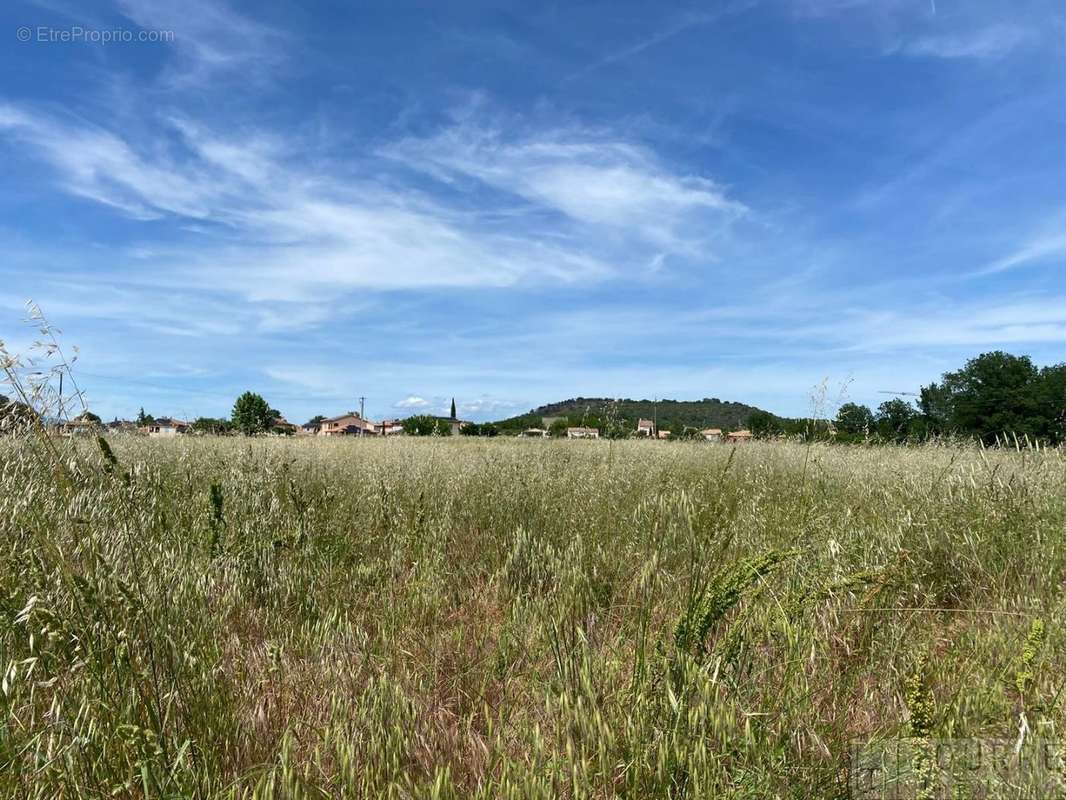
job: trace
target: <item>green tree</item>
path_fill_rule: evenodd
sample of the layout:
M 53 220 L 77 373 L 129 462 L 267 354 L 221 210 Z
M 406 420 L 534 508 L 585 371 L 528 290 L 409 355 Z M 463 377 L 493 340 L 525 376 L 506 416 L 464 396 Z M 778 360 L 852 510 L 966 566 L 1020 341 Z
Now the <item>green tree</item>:
M 962 369 L 943 374 L 941 381 L 922 388 L 918 405 L 922 413 L 911 430 L 923 429 L 929 433 L 955 433 L 977 437 L 987 444 L 1014 435 L 1056 443 L 1066 440 L 1066 365 L 1061 364 L 1038 369 L 1028 357 L 993 351 L 968 360 Z
M 918 403 L 927 434 L 950 434 L 954 429 L 955 424 L 954 413 L 954 398 L 951 387 L 946 383 L 934 383 L 921 388 Z
M 196 432 L 203 434 L 219 435 L 227 433 L 231 429 L 231 425 L 230 421 L 220 418 L 200 417 L 191 423 L 191 429 Z
M 570 425 L 569 420 L 563 416 L 552 421 L 548 429 L 549 435 L 557 438 L 566 436 L 567 429 Z
M 456 406 L 454 398 L 453 397 L 451 401 L 450 414 L 450 419 L 457 419 L 457 415 Z
M 1041 369 L 1038 384 L 1037 403 L 1040 410 L 1041 426 L 1037 434 L 1055 443 L 1066 442 L 1066 363 Z
M 497 436 L 499 432 L 496 426 L 491 423 L 483 423 L 479 424 L 470 422 L 461 426 L 460 430 L 460 434 L 464 436 L 479 436 L 486 437 Z M 438 420 L 438 424 L 443 423 L 450 430 L 450 424 Z
M 899 398 L 894 398 L 882 403 L 878 408 L 876 419 L 878 433 L 882 438 L 892 441 L 905 441 L 909 435 L 912 423 L 917 415 L 916 409 L 909 403 Z
M 969 360 L 963 368 L 943 376 L 943 387 L 950 393 L 951 425 L 956 430 L 973 435 L 990 444 L 1003 435 L 1037 435 L 1042 422 L 1038 399 L 1039 372 L 1028 357 L 1011 355 L 1001 351 L 993 351 Z
M 235 402 L 231 417 L 233 428 L 245 435 L 251 435 L 264 432 L 270 429 L 276 414 L 261 395 L 246 390 Z
M 853 438 L 865 437 L 874 432 L 874 414 L 867 406 L 849 402 L 842 405 L 838 411 L 835 423 L 838 433 Z
M 405 434 L 412 436 L 424 436 L 432 433 L 433 426 L 433 422 L 431 417 L 424 415 L 414 415 L 402 420 L 402 426 Z
M 143 427 L 151 424 L 155 421 L 153 416 L 145 413 L 145 412 L 142 406 L 138 413 L 136 421 L 138 426 Z
M 405 419 L 402 423 L 405 433 L 414 436 L 450 436 L 453 431 L 449 422 L 429 415 L 416 415 Z
M 756 438 L 769 438 L 781 434 L 783 430 L 780 422 L 776 416 L 769 412 L 761 410 L 753 411 L 748 417 L 746 424 L 748 428 Z
M 315 429 L 316 431 L 320 428 L 321 424 L 326 418 L 322 415 L 315 415 L 306 423 L 305 427 L 309 427 Z

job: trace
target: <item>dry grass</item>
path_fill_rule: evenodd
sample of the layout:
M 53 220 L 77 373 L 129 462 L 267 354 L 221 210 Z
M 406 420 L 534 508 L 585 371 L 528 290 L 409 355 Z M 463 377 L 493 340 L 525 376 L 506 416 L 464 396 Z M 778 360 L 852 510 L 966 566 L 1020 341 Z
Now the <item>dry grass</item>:
M 909 735 L 908 686 L 928 687 L 931 736 L 1017 738 L 1021 718 L 1033 733 L 1053 737 L 1061 725 L 1063 581 L 1066 576 L 1066 453 L 995 452 L 934 446 L 907 449 L 754 444 L 743 448 L 680 443 L 471 440 L 312 441 L 217 439 L 111 439 L 118 467 L 110 470 L 92 440 L 60 443 L 61 470 L 30 440 L 0 440 L 0 715 L 0 797 L 819 797 L 846 794 L 850 743 Z

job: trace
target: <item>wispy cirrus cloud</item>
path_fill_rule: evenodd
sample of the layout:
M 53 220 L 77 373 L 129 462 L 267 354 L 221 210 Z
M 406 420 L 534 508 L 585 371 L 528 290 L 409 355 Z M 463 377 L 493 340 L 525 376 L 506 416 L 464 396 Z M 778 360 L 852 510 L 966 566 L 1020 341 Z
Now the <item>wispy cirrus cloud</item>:
M 140 246 L 153 254 L 154 282 L 201 280 L 254 301 L 316 303 L 306 314 L 274 318 L 274 329 L 314 324 L 322 318 L 323 301 L 360 290 L 423 289 L 430 287 L 507 287 L 529 281 L 588 281 L 662 265 L 665 255 L 714 257 L 713 241 L 749 210 L 711 179 L 670 169 L 650 150 L 605 130 L 550 129 L 516 136 L 472 122 L 419 139 L 408 137 L 372 155 L 341 164 L 311 165 L 301 157 L 300 142 L 253 131 L 224 136 L 186 116 L 164 115 L 156 121 L 149 139 L 133 140 L 107 128 L 51 112 L 9 104 L 0 106 L 0 132 L 50 165 L 59 184 L 69 193 L 103 204 L 137 221 L 173 218 L 187 223 L 185 240 L 156 249 L 147 241 Z M 425 192 L 418 173 L 431 173 L 444 184 L 471 181 L 496 193 L 471 210 L 469 190 Z
M 288 38 L 282 31 L 238 13 L 225 4 L 214 0 L 191 0 L 178 4 L 160 0 L 116 0 L 122 14 L 144 29 L 173 31 L 174 35 L 171 44 L 178 58 L 163 74 L 165 82 L 173 88 L 194 89 L 223 77 L 239 78 L 243 82 L 258 82 L 266 80 L 285 60 Z
M 324 291 L 335 295 L 362 289 L 425 288 L 435 286 L 508 286 L 534 277 L 565 281 L 609 274 L 603 253 L 579 237 L 564 235 L 551 223 L 522 216 L 496 222 L 431 197 L 414 187 L 377 179 L 381 164 L 343 164 L 355 177 L 339 181 L 329 169 L 311 168 L 297 157 L 298 147 L 264 135 L 225 138 L 185 118 L 163 118 L 150 141 L 133 142 L 106 128 L 39 111 L 7 105 L 0 107 L 0 131 L 51 166 L 60 186 L 70 193 L 109 206 L 138 221 L 172 217 L 197 224 L 182 245 L 170 244 L 154 251 L 156 281 L 165 282 L 168 274 L 208 278 L 216 288 L 236 292 L 249 299 L 306 302 L 320 300 Z
M 978 271 L 977 275 L 988 275 L 1007 271 L 1025 265 L 1057 259 L 1061 261 L 1066 261 L 1066 233 L 1047 233 L 1032 237 L 1012 252 L 992 262 L 982 269 Z
M 791 333 L 794 341 L 822 342 L 841 352 L 870 353 L 931 353 L 961 349 L 991 349 L 1016 346 L 1056 345 L 1066 341 L 1066 296 L 1039 297 L 1018 295 L 956 304 L 954 308 L 946 309 L 940 304 L 924 303 L 912 309 L 903 310 L 858 306 L 841 308 L 838 319 L 830 323 L 797 326 Z
M 111 206 L 136 219 L 156 219 L 168 213 L 197 219 L 209 216 L 209 202 L 220 193 L 218 185 L 166 162 L 150 161 L 137 152 L 122 138 L 98 126 L 71 123 L 9 105 L 0 105 L 0 133 L 5 133 L 48 162 L 55 170 L 63 188 L 73 194 Z
M 518 414 L 528 409 L 528 404 L 518 401 L 484 394 L 477 397 L 457 400 L 457 413 L 460 417 L 480 419 L 498 419 Z
M 1032 31 L 1019 25 L 1011 24 L 995 24 L 971 31 L 938 33 L 919 36 L 899 44 L 894 50 L 906 56 L 945 59 L 961 59 L 994 60 L 1004 58 L 1023 45 L 1035 38 Z
M 466 120 L 429 138 L 408 138 L 383 148 L 382 154 L 447 182 L 469 179 L 523 200 L 539 209 L 558 214 L 573 225 L 668 252 L 690 254 L 704 248 L 712 232 L 721 231 L 750 210 L 741 202 L 729 196 L 724 188 L 708 177 L 674 172 L 646 148 L 604 132 L 578 128 L 551 129 L 532 135 L 510 135 L 497 124 Z
M 759 0 L 733 0 L 729 2 L 722 2 L 716 10 L 682 14 L 661 29 L 627 46 L 623 47 L 608 54 L 568 76 L 565 80 L 572 80 L 597 70 L 626 60 L 664 43 L 685 32 L 703 25 L 710 24 L 728 15 L 742 13 L 756 4 Z

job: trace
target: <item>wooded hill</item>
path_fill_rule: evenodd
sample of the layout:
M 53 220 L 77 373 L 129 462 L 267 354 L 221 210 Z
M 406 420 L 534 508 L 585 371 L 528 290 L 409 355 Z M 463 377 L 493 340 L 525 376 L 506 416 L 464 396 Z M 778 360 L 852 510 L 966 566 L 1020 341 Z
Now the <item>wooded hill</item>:
M 579 397 L 540 406 L 528 413 L 493 423 L 502 431 L 510 432 L 533 427 L 541 427 L 543 418 L 566 418 L 569 424 L 600 427 L 609 421 L 634 430 L 639 419 L 657 419 L 660 430 L 679 431 L 683 428 L 720 428 L 724 430 L 734 430 L 745 426 L 749 417 L 761 409 L 742 403 L 725 401 L 715 398 L 706 398 L 694 401 L 670 400 L 641 400 Z

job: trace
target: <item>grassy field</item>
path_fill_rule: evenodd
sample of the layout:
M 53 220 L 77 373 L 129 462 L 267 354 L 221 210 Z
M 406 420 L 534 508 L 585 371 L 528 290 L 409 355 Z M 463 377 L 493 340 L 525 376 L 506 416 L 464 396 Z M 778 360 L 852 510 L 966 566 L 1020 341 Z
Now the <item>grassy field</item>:
M 0 797 L 765 798 L 848 797 L 853 743 L 946 738 L 1054 739 L 1063 726 L 1066 453 L 752 444 L 742 448 L 682 443 L 467 440 L 324 441 L 111 439 L 112 456 L 91 440 L 60 443 L 60 461 L 37 441 L 0 441 Z

